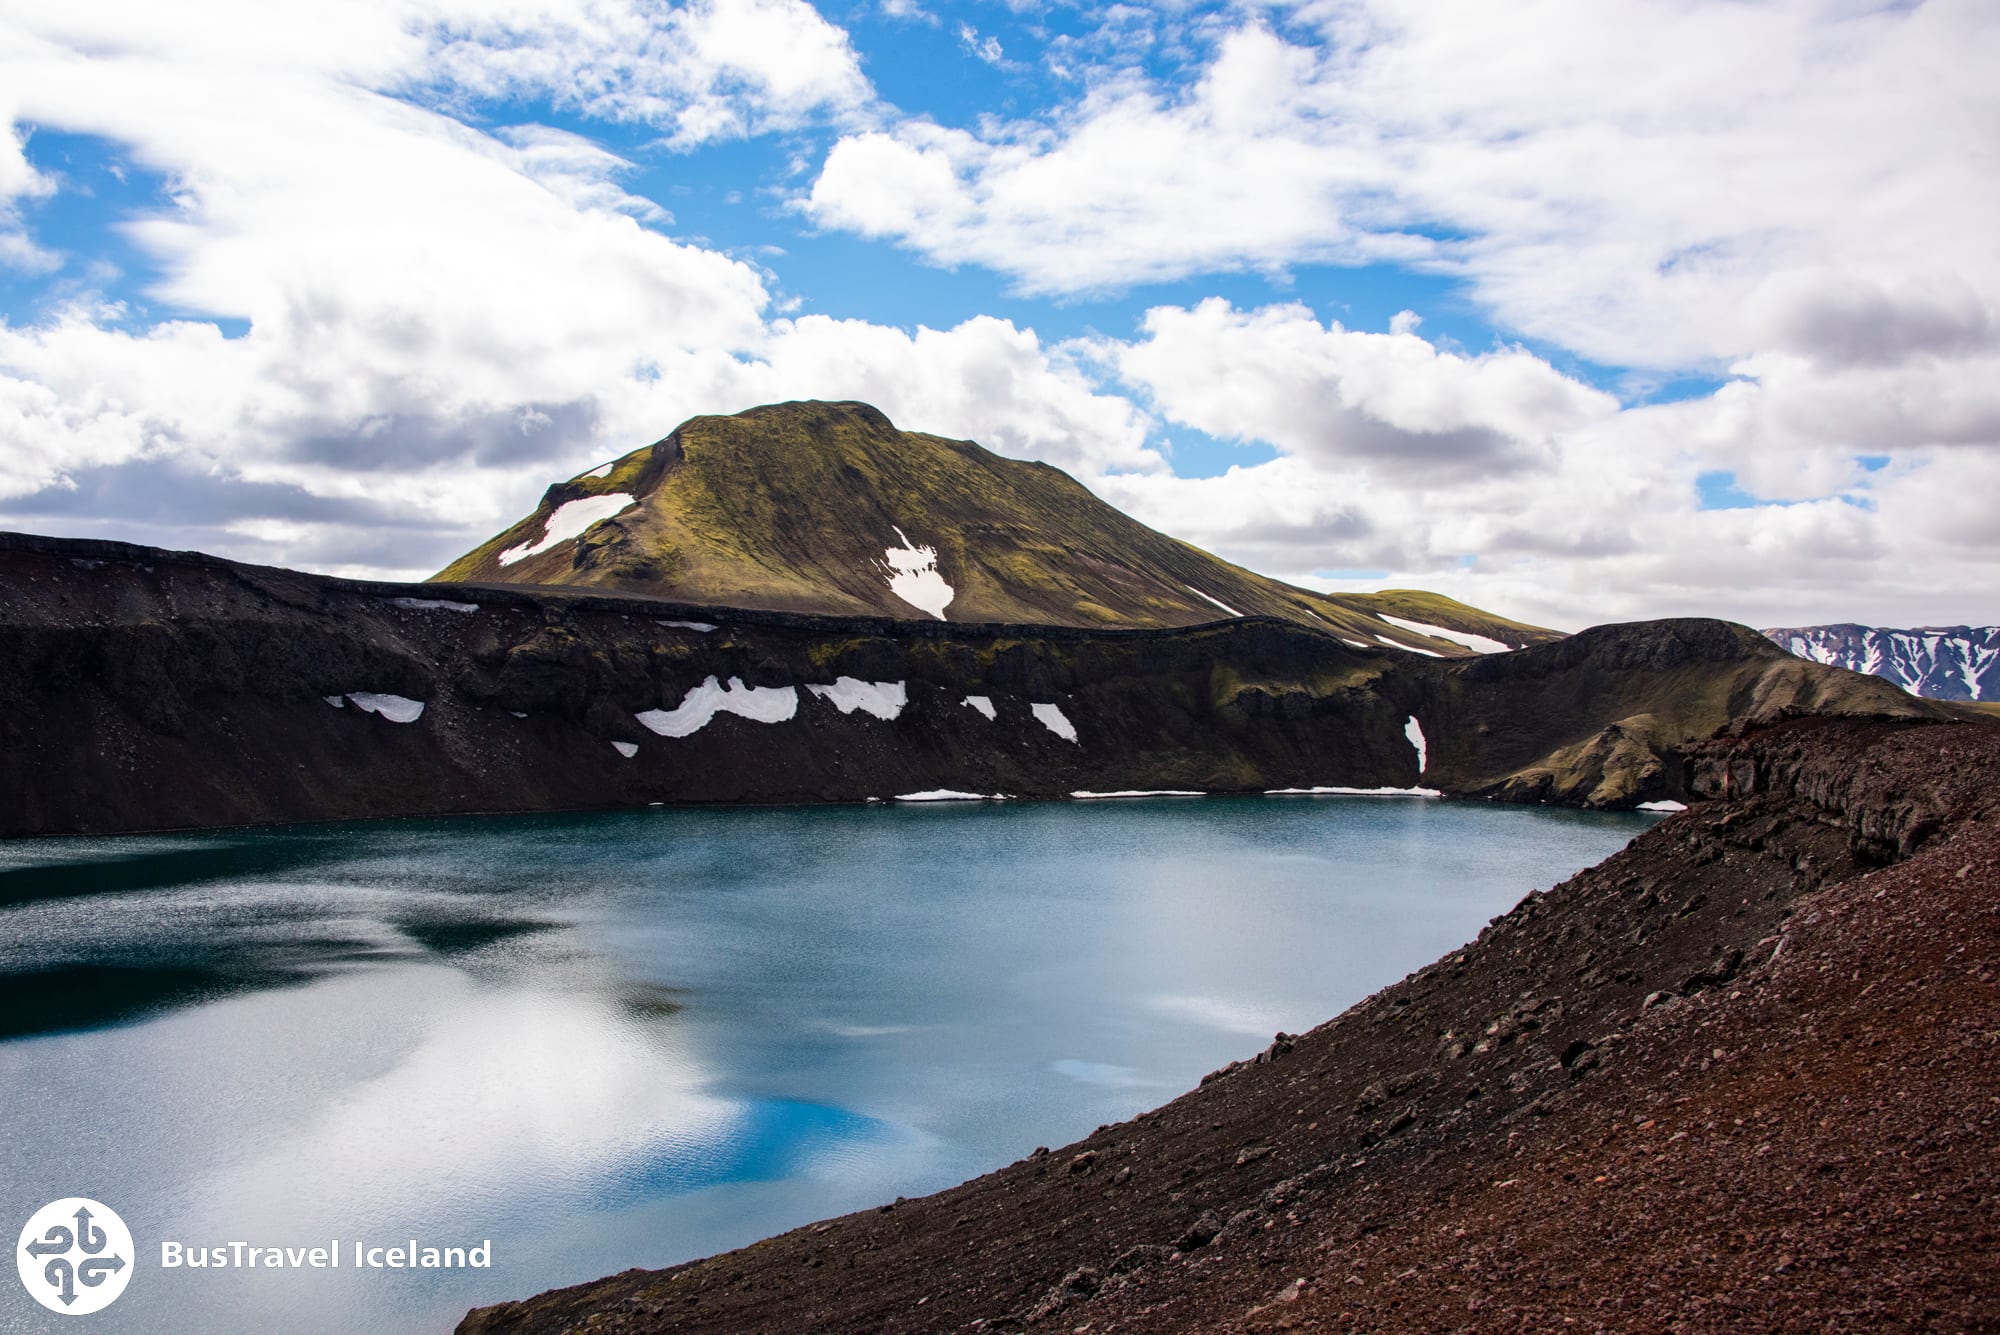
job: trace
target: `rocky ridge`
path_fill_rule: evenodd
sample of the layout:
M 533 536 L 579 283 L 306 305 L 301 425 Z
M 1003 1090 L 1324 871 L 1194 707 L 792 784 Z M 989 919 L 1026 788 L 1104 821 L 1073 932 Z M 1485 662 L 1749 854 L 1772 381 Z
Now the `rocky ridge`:
M 1743 627 L 1693 620 L 1602 627 L 1522 651 L 1452 660 L 1382 647 L 1356 648 L 1333 632 L 1278 618 L 1245 617 L 1180 629 L 1120 630 L 801 616 L 551 588 L 346 581 L 114 543 L 0 536 L 0 835 L 95 832 L 480 811 L 527 811 L 699 803 L 859 801 L 930 791 L 1056 798 L 1080 791 L 1423 787 L 1449 794 L 1613 807 L 1686 796 L 1675 748 L 1733 718 L 1793 710 L 1946 718 L 1952 707 L 1913 699 L 1880 680 L 1797 661 Z

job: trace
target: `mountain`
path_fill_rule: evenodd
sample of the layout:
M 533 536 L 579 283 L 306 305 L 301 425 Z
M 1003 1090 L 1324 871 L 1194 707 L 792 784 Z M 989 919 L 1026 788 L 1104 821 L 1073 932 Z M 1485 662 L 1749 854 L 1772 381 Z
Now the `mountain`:
M 1885 678 L 1914 695 L 1952 701 L 2000 701 L 2000 627 L 1953 626 L 1888 629 L 1846 624 L 1766 629 L 1761 633 L 1797 657 Z
M 549 488 L 533 513 L 440 571 L 437 581 L 579 586 L 713 605 L 822 614 L 1089 627 L 1166 628 L 1241 616 L 1274 616 L 1335 634 L 1362 648 L 1385 644 L 1448 658 L 1556 640 L 1560 635 L 1420 591 L 1324 595 L 1266 578 L 1138 523 L 1053 466 L 1005 458 L 970 442 L 899 430 L 877 408 L 853 402 L 794 402 L 689 420 L 664 439 Z
M 1689 795 L 1679 752 L 1733 720 L 1796 713 L 1956 718 L 1968 707 L 1917 699 L 1878 679 L 1795 659 L 1747 628 L 1698 619 L 1605 626 L 1512 653 L 1452 659 L 1353 644 L 1298 621 L 1260 616 L 1149 630 L 967 623 L 705 607 L 588 589 L 358 582 L 109 542 L 0 534 L 0 835 L 86 833 L 466 812 L 642 808 L 653 803 L 852 802 L 940 791 L 1050 798 L 1125 790 L 1426 789 L 1448 795 L 1612 808 Z

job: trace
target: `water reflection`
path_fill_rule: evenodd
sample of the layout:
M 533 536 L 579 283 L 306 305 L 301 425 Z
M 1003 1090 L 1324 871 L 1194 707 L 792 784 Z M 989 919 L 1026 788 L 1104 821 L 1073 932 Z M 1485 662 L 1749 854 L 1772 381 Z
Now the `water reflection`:
M 142 1241 L 141 1270 L 100 1328 L 343 1331 L 444 1328 L 469 1304 L 736 1245 L 809 1219 L 935 1188 L 1154 1104 L 1283 1029 L 1302 1029 L 1470 936 L 1494 911 L 1615 849 L 1643 820 L 1405 802 L 1210 802 L 1071 807 L 695 812 L 397 823 L 170 839 L 16 844 L 0 856 L 0 1176 L 20 1217 L 58 1195 L 92 1194 L 122 1212 Z M 157 1241 L 319 1245 L 332 1238 L 462 1245 L 492 1239 L 495 1267 L 485 1272 L 195 1272 L 158 1269 Z M 41 1328 L 24 1294 L 0 1285 L 0 1330 Z

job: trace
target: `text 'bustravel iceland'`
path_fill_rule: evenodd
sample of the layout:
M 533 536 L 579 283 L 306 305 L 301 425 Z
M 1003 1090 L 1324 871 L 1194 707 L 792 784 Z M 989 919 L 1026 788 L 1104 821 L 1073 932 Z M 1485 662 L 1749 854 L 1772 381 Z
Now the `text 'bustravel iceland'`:
M 432 1246 L 410 1239 L 394 1245 L 371 1245 L 359 1240 L 344 1244 L 337 1238 L 322 1246 L 272 1246 L 239 1241 L 193 1246 L 177 1241 L 161 1242 L 161 1268 L 268 1269 L 432 1269 L 491 1268 L 491 1239 L 474 1246 Z

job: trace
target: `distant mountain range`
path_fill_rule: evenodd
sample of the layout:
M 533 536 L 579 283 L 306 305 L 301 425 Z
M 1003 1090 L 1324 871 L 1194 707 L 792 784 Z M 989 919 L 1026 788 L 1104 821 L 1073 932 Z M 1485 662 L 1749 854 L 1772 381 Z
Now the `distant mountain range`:
M 1765 629 L 1762 634 L 1797 657 L 1885 678 L 1913 694 L 1934 699 L 1958 701 L 2000 701 L 2000 627 L 1922 627 L 1907 629 L 1875 628 L 1850 623 L 1815 626 Z
M 1325 595 L 1267 578 L 1140 524 L 1053 466 L 1005 458 L 971 442 L 897 429 L 878 409 L 856 402 L 793 402 L 689 420 L 664 439 L 549 488 L 533 513 L 443 569 L 436 581 L 576 586 L 711 605 L 824 615 L 1066 626 L 1090 629 L 1173 628 L 1244 616 L 1275 616 L 1337 636 L 1356 649 L 1387 647 L 1440 657 L 1462 657 L 1554 641 L 1562 635 L 1421 591 Z

